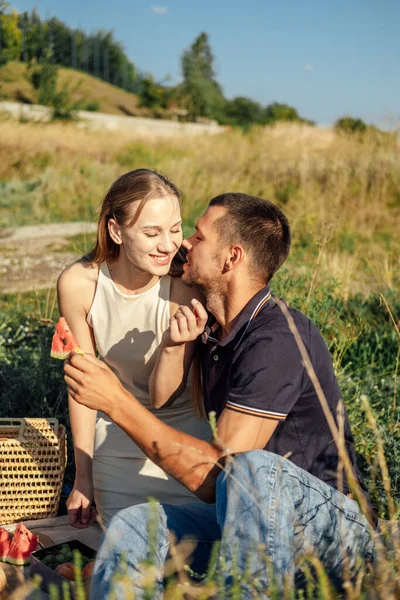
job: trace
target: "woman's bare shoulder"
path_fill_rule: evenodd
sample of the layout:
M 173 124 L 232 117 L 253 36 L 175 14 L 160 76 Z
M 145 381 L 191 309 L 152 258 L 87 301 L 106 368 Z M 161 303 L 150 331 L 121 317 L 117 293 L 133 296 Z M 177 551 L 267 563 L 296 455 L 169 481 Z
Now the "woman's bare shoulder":
M 99 265 L 91 263 L 90 261 L 84 258 L 82 258 L 64 268 L 58 279 L 57 285 L 58 293 L 61 294 L 67 293 L 70 295 L 80 294 L 85 305 L 88 301 L 92 301 L 94 291 L 96 287 L 99 269 Z

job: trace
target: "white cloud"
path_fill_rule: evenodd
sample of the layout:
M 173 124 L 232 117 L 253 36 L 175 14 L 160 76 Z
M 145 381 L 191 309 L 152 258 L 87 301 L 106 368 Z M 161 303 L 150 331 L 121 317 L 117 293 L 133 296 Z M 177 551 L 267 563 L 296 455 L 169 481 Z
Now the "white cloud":
M 315 66 L 311 64 L 307 64 L 304 66 L 304 70 L 310 72 L 315 70 Z
M 166 6 L 152 6 L 151 9 L 153 13 L 159 15 L 163 15 L 167 13 L 168 9 Z

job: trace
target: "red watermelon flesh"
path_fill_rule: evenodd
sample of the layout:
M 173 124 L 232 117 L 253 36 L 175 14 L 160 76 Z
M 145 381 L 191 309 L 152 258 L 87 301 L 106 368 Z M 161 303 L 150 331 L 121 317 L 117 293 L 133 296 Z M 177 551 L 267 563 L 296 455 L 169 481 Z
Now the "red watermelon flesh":
M 8 553 L 5 559 L 6 562 L 11 564 L 20 566 L 28 564 L 30 560 L 30 554 L 39 548 L 39 539 L 20 522 L 15 530 Z
M 9 531 L 3 528 L 0 528 L 0 561 L 1 561 L 5 562 L 8 555 L 11 543 L 11 537 Z
M 60 317 L 59 321 L 57 322 L 52 340 L 50 357 L 63 360 L 67 358 L 71 352 L 82 354 L 84 354 L 79 345 L 76 339 L 72 333 L 64 317 Z

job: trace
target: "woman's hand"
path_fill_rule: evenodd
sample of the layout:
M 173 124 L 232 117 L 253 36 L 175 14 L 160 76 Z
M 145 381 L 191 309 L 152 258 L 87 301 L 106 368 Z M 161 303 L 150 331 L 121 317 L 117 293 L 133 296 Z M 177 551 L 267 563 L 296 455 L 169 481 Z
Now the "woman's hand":
M 96 520 L 97 513 L 96 509 L 92 506 L 93 496 L 93 484 L 86 481 L 82 482 L 77 479 L 76 478 L 73 489 L 66 503 L 68 511 L 68 520 L 70 525 L 77 528 L 86 528 Z
M 202 304 L 197 299 L 191 299 L 193 310 L 186 306 L 181 305 L 170 320 L 170 326 L 164 335 L 163 346 L 177 346 L 189 342 L 194 341 L 197 337 L 203 333 L 208 318 L 208 314 Z

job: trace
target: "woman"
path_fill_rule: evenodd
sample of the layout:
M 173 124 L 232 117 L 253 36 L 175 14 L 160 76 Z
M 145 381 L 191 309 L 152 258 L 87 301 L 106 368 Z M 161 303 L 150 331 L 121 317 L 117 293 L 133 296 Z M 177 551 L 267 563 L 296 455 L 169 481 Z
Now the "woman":
M 181 245 L 182 235 L 180 208 L 180 192 L 167 178 L 151 170 L 140 169 L 127 173 L 116 180 L 104 198 L 99 219 L 96 245 L 90 255 L 75 262 L 64 270 L 58 281 L 58 295 L 60 312 L 66 319 L 83 350 L 93 354 L 98 353 L 118 376 L 123 386 L 150 410 L 158 404 L 149 389 L 149 381 L 156 364 L 164 333 L 168 330 L 170 319 L 181 305 L 190 305 L 191 299 L 200 297 L 196 290 L 185 287 L 179 278 L 172 278 L 169 274 L 173 260 Z M 74 486 L 67 503 L 70 524 L 85 528 L 89 521 L 93 497 L 104 525 L 120 509 L 147 501 L 148 497 L 175 504 L 190 502 L 194 497 L 188 490 L 170 478 L 144 455 L 128 436 L 105 415 L 97 414 L 69 398 L 70 417 L 74 443 L 76 474 Z M 173 427 L 204 439 L 210 438 L 208 425 L 197 418 L 190 404 L 187 377 L 194 350 L 193 344 L 186 352 L 183 365 L 177 365 L 183 374 L 178 389 L 171 390 L 171 397 L 176 398 L 172 406 L 157 410 L 157 416 Z

